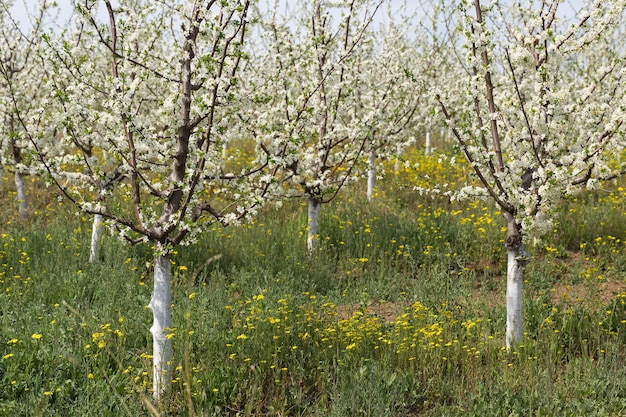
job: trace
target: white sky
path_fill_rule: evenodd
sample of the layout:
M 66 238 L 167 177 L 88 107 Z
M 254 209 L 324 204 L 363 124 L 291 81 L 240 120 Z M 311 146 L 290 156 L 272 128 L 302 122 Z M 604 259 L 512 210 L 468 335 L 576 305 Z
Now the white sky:
M 13 0 L 14 4 L 11 12 L 12 16 L 24 24 L 28 23 L 28 16 L 36 12 L 40 2 L 36 0 Z M 71 5 L 71 0 L 47 0 L 49 3 L 55 1 L 59 8 L 59 12 L 58 20 L 61 24 L 68 21 L 72 14 L 73 9 Z M 415 9 L 419 2 L 414 0 L 385 0 L 386 3 L 390 3 L 393 10 L 396 10 L 406 3 L 408 9 Z M 386 7 L 384 4 L 379 10 L 377 17 L 377 22 L 385 21 Z M 268 4 L 273 4 L 275 0 L 260 0 L 258 5 L 262 8 L 268 8 Z M 295 4 L 297 1 L 280 0 L 288 5 L 290 3 Z M 113 0 L 112 4 L 116 4 L 116 0 Z
M 411 12 L 416 10 L 420 7 L 420 3 L 430 4 L 432 0 L 385 0 L 385 4 L 380 8 L 374 22 L 374 26 L 377 27 L 386 21 L 387 7 L 387 3 L 391 5 L 391 10 L 398 10 L 404 5 L 407 11 Z M 23 25 L 28 26 L 28 16 L 36 12 L 40 1 L 36 0 L 13 0 L 12 16 L 20 21 Z M 47 0 L 49 2 L 55 1 L 59 7 L 59 14 L 56 19 L 57 24 L 62 26 L 70 19 L 73 9 L 71 5 L 71 0 Z M 569 18 L 573 17 L 576 11 L 581 8 L 584 0 L 565 0 L 559 7 L 560 14 Z M 266 9 L 270 7 L 274 4 L 275 0 L 260 0 L 259 4 L 262 9 Z M 293 6 L 299 1 L 289 0 L 279 0 L 279 3 Z M 527 2 L 537 4 L 537 0 Z M 113 0 L 114 5 L 117 0 Z M 101 11 L 105 8 L 101 6 Z

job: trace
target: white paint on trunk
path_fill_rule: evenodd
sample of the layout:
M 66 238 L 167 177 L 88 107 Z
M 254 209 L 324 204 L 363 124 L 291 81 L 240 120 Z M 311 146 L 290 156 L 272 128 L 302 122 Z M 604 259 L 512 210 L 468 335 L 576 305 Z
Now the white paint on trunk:
M 426 155 L 430 155 L 432 153 L 431 134 L 430 130 L 427 130 L 426 134 L 425 145 L 425 153 Z
M 227 141 L 222 144 L 221 158 L 220 163 L 220 167 L 222 170 L 223 172 L 226 168 L 226 163 L 228 155 L 227 151 L 228 147 Z
M 98 261 L 100 250 L 101 239 L 102 231 L 103 227 L 102 226 L 103 216 L 99 214 L 95 214 L 93 219 L 92 230 L 90 251 L 90 255 L 89 262 L 94 263 Z
M 155 252 L 154 265 L 154 283 L 153 292 L 149 306 L 153 313 L 153 324 L 150 331 L 153 337 L 153 397 L 155 401 L 159 402 L 171 376 L 168 371 L 172 353 L 171 341 L 166 337 L 171 327 L 171 306 L 172 300 L 170 284 L 171 268 L 169 255 L 161 255 Z
M 19 214 L 21 219 L 26 219 L 28 214 L 27 208 L 27 204 L 24 181 L 22 174 L 16 171 L 15 174 L 15 182 L 17 194 L 17 199 L 19 206 Z
M 321 208 L 321 203 L 318 199 L 314 198 L 310 198 L 308 201 L 308 222 L 307 245 L 308 249 L 311 254 L 317 246 L 319 229 L 319 216 Z
M 367 196 L 368 201 L 372 201 L 374 189 L 376 177 L 375 176 L 375 165 L 374 167 L 375 160 L 375 156 L 373 152 L 368 156 L 368 167 L 369 165 L 368 173 Z
M 521 340 L 522 334 L 522 301 L 523 279 L 523 266 L 527 259 L 524 256 L 525 252 L 521 246 L 516 250 L 507 249 L 508 256 L 507 265 L 506 314 L 506 345 L 508 351 Z

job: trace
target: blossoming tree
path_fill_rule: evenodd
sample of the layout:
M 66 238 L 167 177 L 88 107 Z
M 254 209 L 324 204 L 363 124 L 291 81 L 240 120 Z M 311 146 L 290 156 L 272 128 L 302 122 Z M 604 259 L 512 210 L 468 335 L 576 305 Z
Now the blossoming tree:
M 219 222 L 225 226 L 237 223 L 247 216 L 253 215 L 273 186 L 272 177 L 264 172 L 270 162 L 261 146 L 250 164 L 236 171 L 226 171 L 222 159 L 222 144 L 225 138 L 242 135 L 227 121 L 240 103 L 236 74 L 245 55 L 242 50 L 248 27 L 249 1 L 153 2 L 138 0 L 116 6 L 108 0 L 76 3 L 77 20 L 62 40 L 49 39 L 43 58 L 48 76 L 46 80 L 49 97 L 47 117 L 50 123 L 63 131 L 63 153 L 55 156 L 39 153 L 43 168 L 65 197 L 78 205 L 84 212 L 100 216 L 125 239 L 133 243 L 150 242 L 154 249 L 154 288 L 149 306 L 153 313 L 153 388 L 155 401 L 160 399 L 168 381 L 168 368 L 172 353 L 169 335 L 171 325 L 170 254 L 175 245 L 192 243 L 207 224 Z M 29 136 L 35 147 L 40 142 L 34 128 Z
M 493 1 L 487 7 L 478 0 L 461 1 L 459 18 L 466 35 L 466 57 L 452 78 L 446 78 L 446 85 L 435 92 L 436 105 L 441 110 L 459 145 L 480 181 L 480 187 L 466 187 L 461 196 L 483 196 L 493 200 L 504 216 L 507 226 L 505 245 L 508 253 L 507 272 L 507 315 L 506 344 L 509 349 L 522 337 L 522 304 L 523 266 L 529 259 L 524 247 L 524 238 L 545 231 L 551 224 L 553 211 L 566 196 L 596 184 L 598 180 L 619 174 L 623 168 L 614 164 L 616 153 L 623 149 L 625 112 L 624 79 L 626 71 L 624 50 L 613 36 L 626 6 L 623 1 L 591 2 L 571 20 L 559 12 L 560 0 L 546 0 L 509 4 Z
M 310 252 L 316 247 L 321 205 L 332 200 L 344 185 L 361 177 L 368 171 L 367 157 L 376 151 L 378 157 L 384 158 L 392 136 L 401 131 L 400 126 L 412 117 L 415 107 L 414 98 L 407 94 L 406 63 L 396 59 L 388 48 L 381 55 L 374 42 L 371 22 L 382 1 L 354 0 L 335 2 L 318 0 L 313 2 L 303 2 L 294 18 L 281 20 L 275 11 L 262 19 L 263 26 L 257 64 L 251 67 L 248 88 L 256 104 L 256 111 L 251 114 L 249 126 L 260 137 L 265 137 L 268 151 L 274 155 L 281 155 L 286 197 L 306 199 L 308 206 L 308 226 L 307 245 Z M 380 58 L 390 59 L 389 66 L 380 69 Z M 388 37 L 386 46 L 393 44 Z
M 416 17 L 408 13 L 406 7 L 399 9 L 388 9 L 386 22 L 372 32 L 373 40 L 365 56 L 360 59 L 361 63 L 357 69 L 363 76 L 363 86 L 355 92 L 359 95 L 357 111 L 372 114 L 377 120 L 372 126 L 371 139 L 367 144 L 367 195 L 368 201 L 372 200 L 376 178 L 384 174 L 384 167 L 376 162 L 384 161 L 399 155 L 415 141 L 414 134 L 423 129 L 427 116 L 428 108 L 425 100 L 427 85 L 425 74 L 429 72 L 432 65 L 431 54 L 424 55 L 415 53 L 424 33 L 422 29 L 410 25 Z
M 0 0 L 0 166 L 11 169 L 14 175 L 20 218 L 25 219 L 28 214 L 28 207 L 24 181 L 24 176 L 33 173 L 30 164 L 30 144 L 24 132 L 23 126 L 30 117 L 36 116 L 41 97 L 41 89 L 42 77 L 37 75 L 39 70 L 37 51 L 40 43 L 39 38 L 45 18 L 51 10 L 51 5 L 44 0 L 38 5 L 36 14 L 28 16 L 31 22 L 22 22 L 11 16 L 12 2 Z M 45 134 L 52 135 L 51 131 Z

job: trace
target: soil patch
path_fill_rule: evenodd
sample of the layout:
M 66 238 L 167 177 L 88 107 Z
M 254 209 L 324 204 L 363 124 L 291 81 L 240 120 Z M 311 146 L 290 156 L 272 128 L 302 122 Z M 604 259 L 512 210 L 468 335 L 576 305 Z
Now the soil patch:
M 571 284 L 557 284 L 552 290 L 551 300 L 553 304 L 569 305 L 584 304 L 606 304 L 616 297 L 616 295 L 626 291 L 626 281 L 620 282 L 605 282 L 593 283 Z
M 388 323 L 394 320 L 398 316 L 403 313 L 408 304 L 395 302 L 385 302 L 375 301 L 366 306 L 362 307 L 361 304 L 357 303 L 349 305 L 338 305 L 337 310 L 338 316 L 342 319 L 350 319 L 358 310 L 363 310 L 370 316 L 379 317 L 384 323 Z

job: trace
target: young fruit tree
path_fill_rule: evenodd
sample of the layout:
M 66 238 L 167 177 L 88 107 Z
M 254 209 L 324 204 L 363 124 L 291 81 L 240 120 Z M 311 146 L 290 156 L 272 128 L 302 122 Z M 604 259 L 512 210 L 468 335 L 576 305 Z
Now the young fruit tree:
M 64 197 L 76 203 L 83 212 L 98 215 L 130 243 L 150 242 L 154 251 L 154 288 L 149 306 L 153 314 L 153 394 L 156 401 L 161 400 L 169 378 L 168 371 L 172 350 L 169 334 L 172 321 L 170 276 L 170 255 L 176 245 L 193 243 L 208 224 L 218 222 L 225 226 L 235 224 L 256 212 L 273 188 L 272 176 L 264 173 L 270 161 L 260 146 L 252 162 L 237 171 L 223 171 L 222 143 L 230 138 L 254 141 L 241 136 L 241 130 L 229 122 L 241 103 L 237 72 L 245 56 L 243 49 L 248 30 L 249 1 L 152 2 L 137 0 L 117 5 L 105 0 L 76 3 L 76 24 L 60 39 L 49 38 L 43 61 L 48 75 L 45 81 L 49 93 L 48 120 L 63 131 L 62 153 L 53 157 L 40 151 L 41 164 Z M 37 148 L 39 136 L 31 129 L 30 139 Z
M 376 178 L 384 175 L 384 166 L 375 162 L 384 161 L 398 156 L 415 141 L 413 133 L 422 130 L 425 121 L 426 83 L 424 75 L 431 70 L 432 60 L 415 53 L 425 32 L 410 25 L 417 17 L 409 14 L 405 4 L 404 8 L 387 10 L 386 22 L 372 33 L 373 38 L 368 49 L 364 51 L 357 68 L 362 78 L 362 84 L 357 92 L 357 112 L 374 115 L 375 121 L 372 125 L 371 137 L 367 144 L 367 197 L 369 202 L 373 198 Z
M 36 115 L 41 98 L 41 88 L 42 78 L 36 49 L 40 46 L 40 36 L 42 27 L 52 8 L 45 0 L 38 4 L 36 15 L 29 15 L 29 22 L 19 21 L 11 15 L 13 2 L 0 0 L 0 167 L 13 171 L 20 218 L 25 219 L 28 215 L 28 206 L 24 180 L 24 176 L 34 173 L 30 164 L 32 149 L 23 128 L 27 120 Z M 40 122 L 32 119 L 31 124 Z M 49 130 L 46 135 L 52 134 Z
M 282 177 L 286 197 L 302 199 L 308 203 L 308 221 L 307 244 L 309 252 L 313 252 L 317 244 L 319 227 L 319 215 L 322 204 L 330 202 L 347 183 L 358 179 L 368 171 L 367 155 L 377 151 L 379 157 L 385 157 L 386 151 L 383 145 L 391 139 L 388 131 L 399 128 L 388 120 L 410 118 L 415 106 L 405 89 L 403 97 L 396 97 L 407 82 L 392 89 L 392 79 L 401 79 L 405 74 L 390 71 L 397 68 L 401 71 L 402 63 L 390 62 L 389 67 L 379 72 L 371 72 L 380 67 L 371 29 L 372 18 L 380 7 L 381 1 L 359 0 L 332 2 L 318 0 L 300 3 L 294 18 L 280 19 L 275 6 L 273 13 L 261 17 L 262 25 L 256 63 L 249 68 L 248 89 L 257 105 L 249 124 L 257 136 L 266 138 L 265 146 L 272 155 L 281 155 Z M 400 98 L 408 102 L 407 108 L 400 108 Z M 384 115 L 386 110 L 394 116 Z
M 530 1 L 512 4 L 493 0 L 487 5 L 479 0 L 465 0 L 460 3 L 459 21 L 464 29 L 466 61 L 460 63 L 457 71 L 441 81 L 433 90 L 435 101 L 479 181 L 479 186 L 465 188 L 458 197 L 485 197 L 494 201 L 506 220 L 507 278 L 507 295 L 506 346 L 510 349 L 522 338 L 522 301 L 523 267 L 530 258 L 524 248 L 524 238 L 538 235 L 549 228 L 553 220 L 553 211 L 569 195 L 620 173 L 624 168 L 617 163 L 617 153 L 623 149 L 626 104 L 624 93 L 626 70 L 624 48 L 615 35 L 624 13 L 625 1 L 593 1 L 571 18 L 559 11 L 567 3 L 557 0 Z

